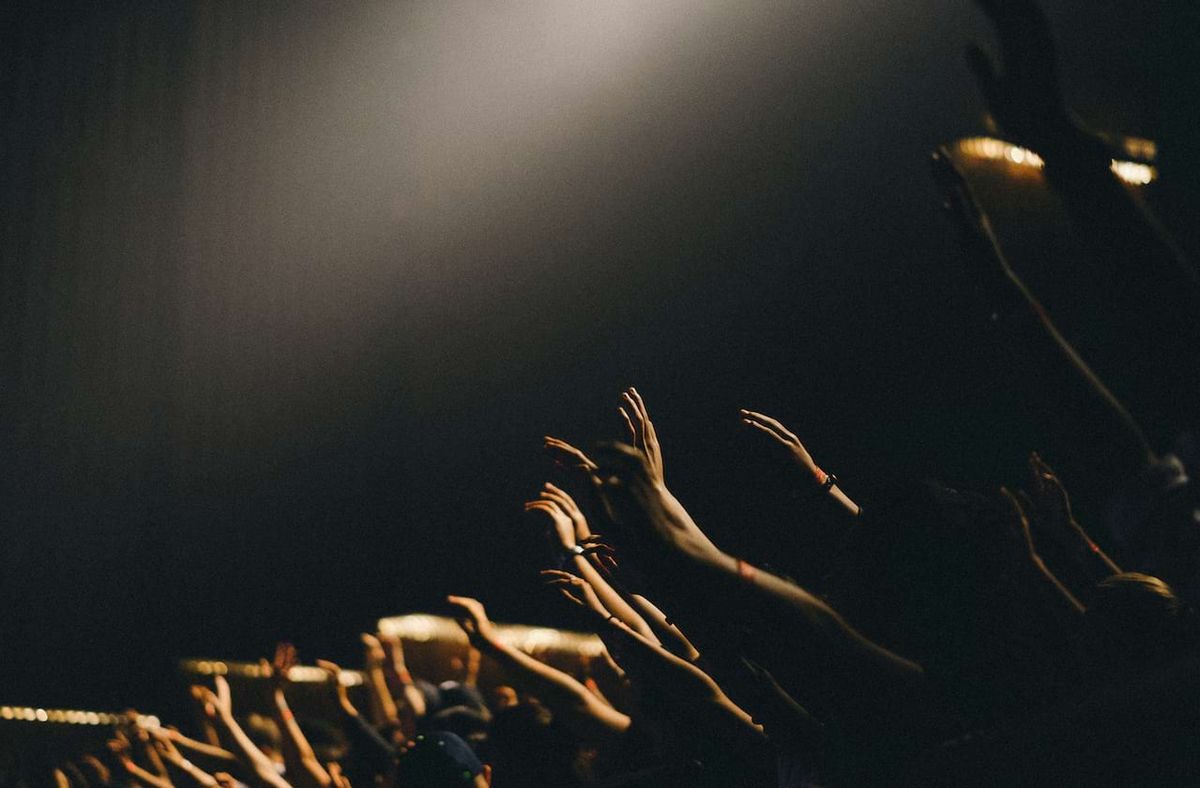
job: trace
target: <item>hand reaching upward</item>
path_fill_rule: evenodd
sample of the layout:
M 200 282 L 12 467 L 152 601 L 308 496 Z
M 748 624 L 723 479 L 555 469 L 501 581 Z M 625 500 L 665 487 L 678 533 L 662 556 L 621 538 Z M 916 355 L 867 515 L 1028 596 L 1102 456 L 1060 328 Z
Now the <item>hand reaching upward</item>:
M 644 401 L 635 388 L 631 387 L 620 395 L 624 404 L 617 408 L 624 421 L 629 433 L 630 444 L 645 455 L 653 479 L 659 484 L 664 484 L 664 476 L 662 455 L 655 428 L 648 414 Z
M 524 511 L 545 514 L 551 522 L 556 541 L 563 550 L 569 551 L 576 547 L 576 532 L 572 519 L 562 508 L 558 501 L 550 498 L 540 498 L 524 503 Z
M 572 497 L 562 489 L 550 483 L 546 483 L 539 497 L 543 499 L 555 502 L 559 507 L 571 520 L 574 529 L 576 543 L 583 542 L 591 538 L 592 534 L 586 518 Z
M 468 597 L 448 596 L 446 601 L 456 608 L 454 615 L 458 623 L 466 634 L 471 644 L 482 651 L 490 648 L 496 642 L 496 632 L 494 626 L 488 617 L 484 606 L 477 600 Z
M 544 580 L 545 585 L 557 588 L 563 596 L 574 604 L 589 610 L 603 618 L 610 618 L 610 613 L 601 602 L 592 586 L 581 578 L 567 572 L 556 570 L 545 570 L 540 573 Z
M 743 424 L 766 435 L 779 450 L 804 471 L 815 477 L 819 469 L 810 454 L 796 435 L 775 418 L 753 411 L 743 409 L 739 411 Z
M 600 447 L 597 455 L 599 459 L 596 475 L 599 481 L 599 494 L 613 522 L 628 537 L 643 547 L 694 552 L 708 552 L 716 548 L 683 507 L 657 479 L 646 455 L 632 446 L 618 443 Z

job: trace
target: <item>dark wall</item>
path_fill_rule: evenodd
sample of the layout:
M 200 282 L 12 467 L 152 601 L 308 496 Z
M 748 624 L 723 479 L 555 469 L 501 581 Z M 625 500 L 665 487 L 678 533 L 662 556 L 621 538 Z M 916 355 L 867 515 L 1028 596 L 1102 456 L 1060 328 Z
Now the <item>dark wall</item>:
M 903 471 L 982 481 L 1009 472 L 1037 439 L 1022 400 L 992 374 L 996 366 L 974 331 L 979 307 L 924 172 L 931 146 L 982 129 L 981 108 L 961 59 L 963 44 L 988 32 L 969 3 L 944 1 L 856 8 L 834 1 L 794 4 L 565 4 L 547 1 L 510 4 L 99 4 L 87 10 L 10 5 L 4 13 L 2 242 L 4 439 L 0 701 L 44 705 L 156 704 L 172 689 L 171 660 L 189 654 L 255 657 L 286 636 L 310 656 L 350 657 L 356 633 L 380 615 L 434 606 L 447 591 L 480 594 L 502 619 L 570 621 L 532 586 L 540 542 L 519 505 L 551 471 L 538 449 L 546 432 L 583 442 L 617 435 L 616 392 L 636 383 L 661 427 L 673 487 L 723 542 L 750 556 L 779 555 L 772 524 L 787 511 L 769 467 L 738 432 L 736 407 L 753 407 L 784 417 L 841 478 L 869 481 Z M 1049 2 L 1073 102 L 1098 126 L 1159 139 L 1168 218 L 1190 244 L 1196 189 L 1194 103 L 1187 79 L 1195 14 L 1185 4 Z M 820 563 L 797 535 L 791 562 L 800 574 Z

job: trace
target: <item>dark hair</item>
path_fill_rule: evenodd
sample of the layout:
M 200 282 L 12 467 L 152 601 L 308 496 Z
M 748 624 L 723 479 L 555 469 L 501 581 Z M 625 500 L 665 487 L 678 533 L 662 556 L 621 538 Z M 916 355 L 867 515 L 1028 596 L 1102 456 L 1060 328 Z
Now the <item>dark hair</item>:
M 475 777 L 483 771 L 483 764 L 465 742 L 455 734 L 443 730 L 420 735 L 401 750 L 397 761 L 396 784 L 418 786 L 424 788 L 453 788 L 472 785 Z

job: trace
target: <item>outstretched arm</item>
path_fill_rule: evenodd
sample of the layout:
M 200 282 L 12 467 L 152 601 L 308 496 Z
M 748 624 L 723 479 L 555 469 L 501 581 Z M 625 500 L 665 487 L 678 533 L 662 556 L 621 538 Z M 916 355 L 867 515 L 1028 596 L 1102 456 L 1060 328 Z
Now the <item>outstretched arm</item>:
M 351 701 L 346 687 L 341 680 L 342 671 L 337 664 L 324 660 L 317 660 L 317 666 L 325 672 L 329 683 L 334 690 L 336 701 L 342 715 L 343 729 L 353 748 L 357 758 L 377 776 L 388 775 L 394 764 L 395 750 L 387 741 L 383 739 L 371 724 L 361 716 Z
M 1109 576 L 1123 571 L 1089 535 L 1073 514 L 1069 496 L 1063 482 L 1035 451 L 1028 460 L 1029 486 L 1022 491 L 1021 504 L 1032 524 L 1040 552 L 1056 567 L 1056 574 L 1064 578 L 1077 596 L 1085 597 L 1095 584 Z
M 590 535 L 586 519 L 572 498 L 561 489 L 547 483 L 537 499 L 524 504 L 526 511 L 544 515 L 549 518 L 557 544 L 567 557 L 568 568 L 586 580 L 596 593 L 605 608 L 644 636 L 655 639 L 653 632 L 647 623 L 598 572 L 576 540 L 579 533 Z
M 1098 257 L 1117 274 L 1124 268 L 1142 278 L 1162 281 L 1161 295 L 1170 302 L 1178 301 L 1168 290 L 1183 291 L 1184 298 L 1194 306 L 1200 293 L 1200 276 L 1142 201 L 1120 183 L 1112 171 L 1112 161 L 1119 153 L 1107 140 L 1086 128 L 1070 110 L 1062 94 L 1054 39 L 1046 18 L 1034 0 L 976 0 L 995 28 L 1001 51 L 1002 68 L 998 68 L 978 45 L 969 47 L 968 62 L 995 122 L 1018 143 L 1042 155 L 1048 180 L 1066 202 Z
M 550 709 L 561 722 L 583 738 L 599 743 L 614 741 L 630 727 L 630 718 L 602 702 L 578 681 L 566 674 L 527 655 L 499 639 L 481 603 L 471 598 L 450 596 L 446 600 L 455 607 L 457 620 L 474 646 L 500 663 L 508 672 L 514 683 L 535 695 Z
M 1092 427 L 1105 435 L 1109 458 L 1116 461 L 1116 467 L 1102 470 L 1120 475 L 1139 472 L 1156 459 L 1145 434 L 1128 411 L 1059 331 L 1046 311 L 1009 264 L 996 239 L 989 220 L 945 149 L 941 149 L 932 156 L 933 174 L 943 193 L 946 209 L 956 224 L 967 255 L 998 316 L 1018 315 L 1021 327 L 1021 352 L 1035 362 L 1038 373 L 1057 372 L 1060 386 L 1043 380 L 1038 390 L 1066 390 L 1075 394 L 1060 410 L 1078 412 L 1078 404 L 1095 405 L 1100 421 Z
M 788 654 L 789 665 L 763 665 L 775 675 L 801 675 L 809 689 L 819 689 L 837 698 L 860 696 L 867 684 L 898 687 L 922 680 L 923 669 L 864 638 L 819 598 L 790 582 L 720 551 L 704 536 L 692 518 L 652 479 L 641 454 L 631 447 L 618 444 L 600 450 L 596 479 L 614 525 L 639 549 L 638 561 L 654 565 L 656 582 L 669 595 L 672 609 L 687 617 L 689 633 L 717 627 L 730 631 L 742 630 L 751 615 L 771 626 L 771 641 L 801 644 L 797 650 Z
M 390 694 L 404 702 L 396 704 L 402 727 L 406 736 L 415 736 L 419 722 L 426 714 L 427 710 L 424 696 L 416 685 L 407 667 L 402 640 L 398 635 L 379 633 L 378 638 L 385 652 L 384 673 Z
M 217 692 L 202 688 L 202 693 L 205 703 L 205 712 L 216 728 L 222 739 L 230 742 L 231 750 L 241 763 L 251 784 L 265 788 L 288 788 L 288 783 L 277 773 L 271 760 L 256 746 L 233 716 L 231 695 L 228 683 L 223 676 L 217 675 L 214 680 Z
M 802 479 L 808 484 L 815 499 L 832 503 L 844 516 L 857 517 L 861 512 L 861 507 L 846 494 L 836 476 L 827 473 L 818 466 L 797 436 L 778 420 L 757 412 L 742 409 L 740 413 L 743 424 L 766 435 L 799 471 Z
M 736 729 L 741 735 L 750 734 L 757 738 L 762 733 L 748 715 L 726 696 L 714 680 L 695 665 L 671 653 L 655 642 L 644 637 L 595 605 L 592 590 L 584 580 L 562 573 L 548 573 L 550 584 L 559 589 L 565 597 L 588 612 L 604 642 L 612 642 L 628 668 L 636 686 L 652 686 L 656 697 L 669 699 L 670 709 L 658 708 L 657 715 L 726 733 Z
M 285 695 L 289 672 L 296 663 L 296 649 L 291 643 L 281 643 L 277 645 L 273 663 L 267 663 L 265 659 L 260 662 L 261 671 L 271 679 L 273 716 L 281 732 L 281 747 L 288 781 L 298 788 L 328 788 L 332 783 L 331 777 L 321 764 L 291 711 Z

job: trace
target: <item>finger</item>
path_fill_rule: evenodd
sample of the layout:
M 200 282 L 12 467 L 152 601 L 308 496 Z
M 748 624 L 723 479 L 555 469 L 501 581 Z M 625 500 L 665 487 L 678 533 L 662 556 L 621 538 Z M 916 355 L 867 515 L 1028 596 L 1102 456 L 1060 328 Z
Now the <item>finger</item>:
M 545 449 L 553 454 L 563 455 L 569 463 L 574 467 L 590 470 L 595 469 L 595 463 L 581 451 L 568 443 L 546 435 L 543 445 Z
M 610 469 L 615 468 L 637 469 L 644 468 L 644 454 L 633 446 L 617 442 L 604 442 L 597 445 L 595 451 L 600 463 L 597 467 L 606 466 Z
M 747 410 L 742 410 L 741 412 L 744 418 L 748 418 L 765 426 L 773 430 L 783 437 L 799 442 L 797 436 L 788 429 L 783 423 L 776 419 L 761 413 Z
M 782 445 L 788 445 L 788 441 L 776 431 L 765 425 L 753 420 L 743 419 L 743 424 L 762 432 L 769 436 L 776 442 Z
M 637 431 L 628 413 L 625 408 L 619 406 L 617 409 L 625 424 L 628 432 L 630 442 L 636 442 L 638 435 Z
M 637 405 L 643 426 L 644 438 L 649 444 L 656 445 L 657 441 L 656 430 L 643 399 L 638 391 L 634 387 L 630 387 L 630 392 Z
M 573 603 L 580 606 L 584 605 L 583 601 L 577 598 L 571 594 L 568 590 L 564 588 L 559 589 L 560 594 Z
M 319 659 L 316 662 L 316 666 L 330 674 L 336 679 L 341 673 L 341 668 L 337 664 L 327 660 Z
M 542 570 L 538 573 L 544 577 L 562 579 L 568 579 L 574 577 L 570 573 L 560 570 L 548 569 L 550 570 Z
M 629 396 L 636 409 L 641 420 L 645 422 L 649 422 L 649 414 L 644 402 L 640 394 L 632 385 L 628 390 Z
M 575 501 L 569 494 L 557 487 L 549 483 L 546 483 L 542 494 L 556 501 L 567 514 L 582 517 L 582 513 Z

